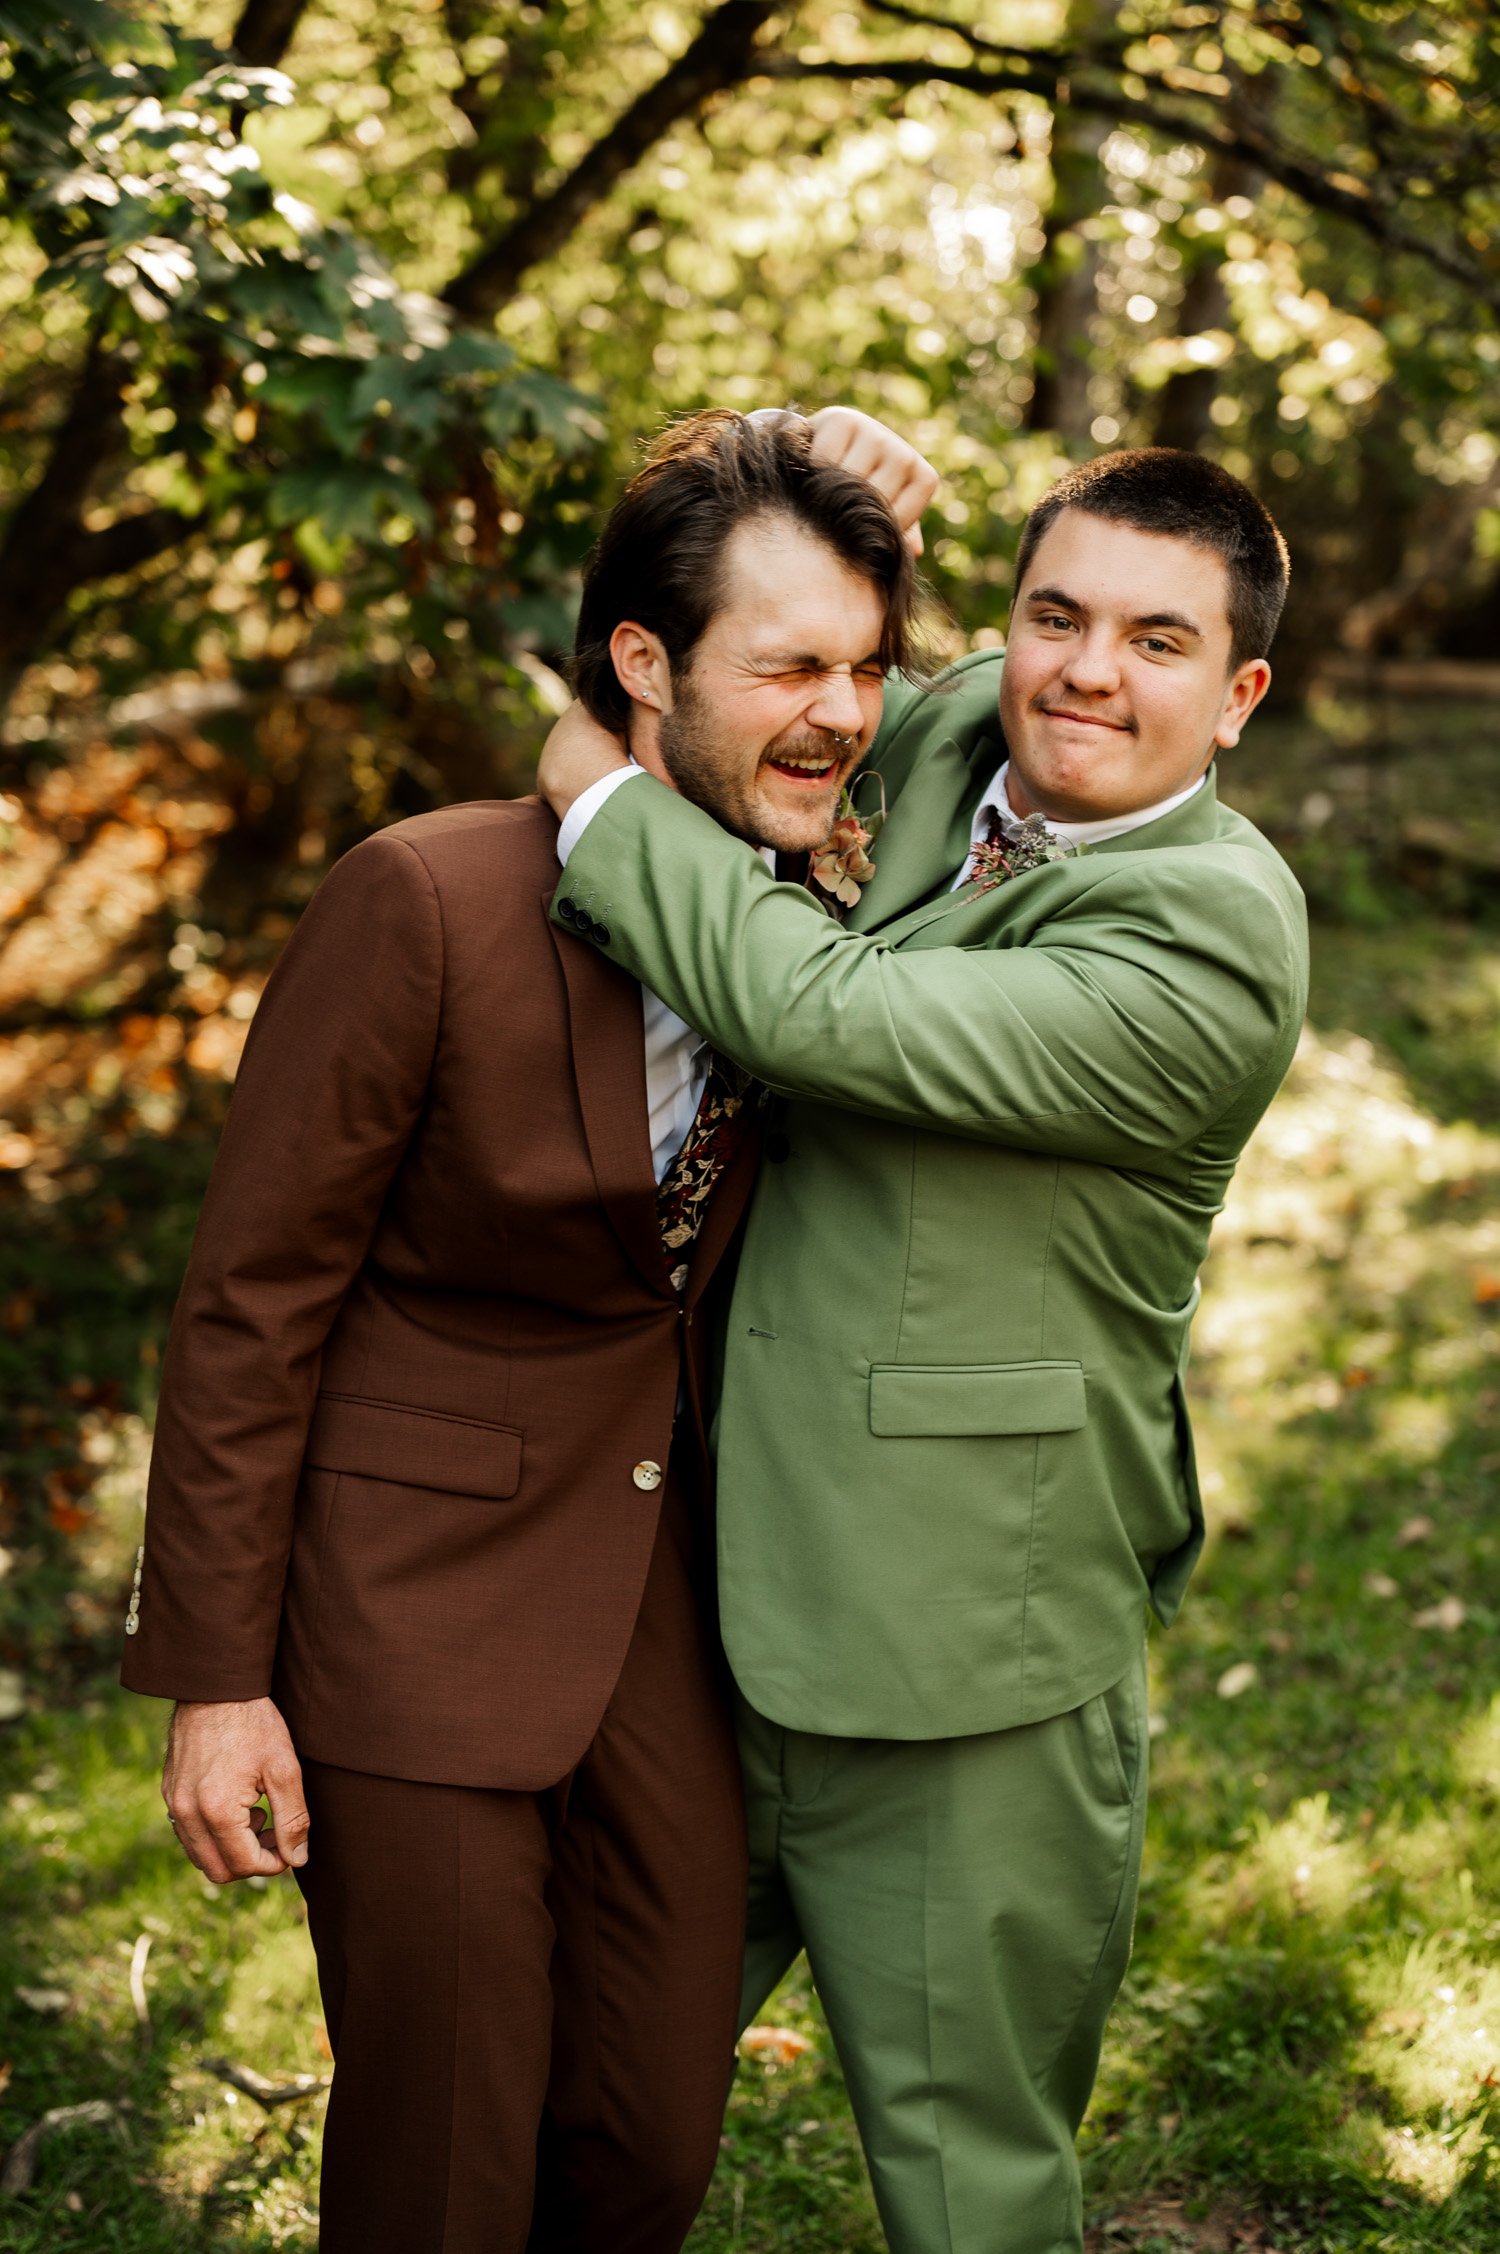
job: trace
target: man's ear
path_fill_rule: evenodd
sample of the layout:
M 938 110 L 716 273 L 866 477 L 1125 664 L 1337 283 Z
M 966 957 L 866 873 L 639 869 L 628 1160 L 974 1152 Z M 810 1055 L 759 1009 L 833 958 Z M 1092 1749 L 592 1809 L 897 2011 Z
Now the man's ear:
M 656 634 L 632 621 L 622 621 L 613 631 L 609 644 L 610 655 L 618 678 L 627 695 L 635 702 L 661 714 L 672 710 L 671 670 L 664 644 Z
M 1255 709 L 1265 697 L 1271 681 L 1271 668 L 1265 659 L 1244 662 L 1231 677 L 1220 721 L 1214 735 L 1214 744 L 1222 750 L 1236 746 L 1244 726 Z

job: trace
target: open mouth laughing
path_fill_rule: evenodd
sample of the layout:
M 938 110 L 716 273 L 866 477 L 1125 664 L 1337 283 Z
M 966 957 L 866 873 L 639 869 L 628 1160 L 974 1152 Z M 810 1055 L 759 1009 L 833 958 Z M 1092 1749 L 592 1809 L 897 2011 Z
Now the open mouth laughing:
M 798 786 L 822 786 L 838 775 L 850 757 L 848 748 L 813 746 L 805 746 L 797 749 L 787 748 L 766 755 L 764 763 L 772 772 Z

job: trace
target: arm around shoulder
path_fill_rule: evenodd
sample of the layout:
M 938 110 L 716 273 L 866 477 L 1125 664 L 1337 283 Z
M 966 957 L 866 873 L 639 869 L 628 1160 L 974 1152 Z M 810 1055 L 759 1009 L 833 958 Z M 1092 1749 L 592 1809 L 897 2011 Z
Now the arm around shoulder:
M 592 826 L 557 898 L 578 886 L 611 954 L 729 1054 L 779 1091 L 947 1133 L 1117 1165 L 1169 1165 L 1247 1080 L 1283 1068 L 1300 1014 L 1306 962 L 1289 910 L 1247 852 L 1212 848 L 1105 856 L 1024 879 L 1035 915 L 985 923 L 983 900 L 956 901 L 942 928 L 953 943 L 904 945 L 842 931 L 800 890 L 775 883 L 758 858 L 678 797 L 646 784 L 614 799 Z

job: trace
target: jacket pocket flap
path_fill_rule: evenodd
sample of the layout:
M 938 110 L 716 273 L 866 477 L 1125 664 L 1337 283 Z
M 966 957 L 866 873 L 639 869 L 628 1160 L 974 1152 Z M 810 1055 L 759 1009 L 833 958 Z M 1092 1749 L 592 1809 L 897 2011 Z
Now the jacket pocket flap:
M 1003 1365 L 951 1366 L 873 1366 L 870 1381 L 870 1427 L 876 1436 L 1001 1436 L 1073 1431 L 1086 1425 L 1087 1411 L 1082 1365 L 1075 1362 L 1034 1362 Z
M 523 1437 L 513 1430 L 442 1413 L 324 1392 L 318 1397 L 304 1458 L 309 1466 L 454 1494 L 491 1498 L 509 1498 L 519 1486 Z

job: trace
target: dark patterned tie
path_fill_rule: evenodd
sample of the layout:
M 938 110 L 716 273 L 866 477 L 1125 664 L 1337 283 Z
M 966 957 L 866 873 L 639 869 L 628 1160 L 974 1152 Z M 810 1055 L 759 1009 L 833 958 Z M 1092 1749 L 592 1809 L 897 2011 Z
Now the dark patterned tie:
M 678 1292 L 684 1288 L 688 1273 L 687 1255 L 702 1226 L 711 1196 L 723 1172 L 753 1131 L 758 1090 L 752 1077 L 716 1051 L 710 1050 L 707 1078 L 695 1117 L 681 1146 L 657 1190 L 657 1210 L 664 1248 L 673 1264 L 672 1281 Z

